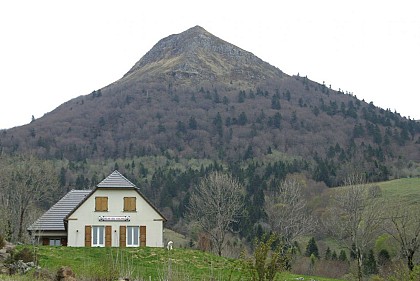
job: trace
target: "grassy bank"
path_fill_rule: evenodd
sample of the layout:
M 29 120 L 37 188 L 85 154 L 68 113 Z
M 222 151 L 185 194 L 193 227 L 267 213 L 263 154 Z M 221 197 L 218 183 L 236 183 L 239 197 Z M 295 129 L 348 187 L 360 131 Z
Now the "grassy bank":
M 41 267 L 53 274 L 62 266 L 70 266 L 75 273 L 78 280 L 116 280 L 120 277 L 130 277 L 130 280 L 242 280 L 251 280 L 249 271 L 243 261 L 216 256 L 212 254 L 190 249 L 175 249 L 171 251 L 158 248 L 128 248 L 124 249 L 108 248 L 81 248 L 59 247 L 40 246 L 36 248 L 36 256 Z M 276 280 L 297 280 L 298 277 L 302 277 L 306 280 L 329 281 L 341 281 L 337 279 L 331 279 L 290 274 L 286 272 L 278 275 Z M 0 275 L 0 280 L 31 280 L 26 277 L 9 277 Z

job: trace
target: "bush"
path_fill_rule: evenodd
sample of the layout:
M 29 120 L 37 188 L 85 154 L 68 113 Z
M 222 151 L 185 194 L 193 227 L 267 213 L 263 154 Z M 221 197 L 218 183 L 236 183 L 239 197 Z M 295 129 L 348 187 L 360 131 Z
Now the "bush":
M 34 256 L 32 252 L 29 248 L 24 248 L 18 252 L 14 254 L 13 255 L 13 260 L 16 261 L 21 260 L 26 263 L 27 262 L 35 261 L 34 260 Z
M 386 249 L 383 249 L 379 252 L 378 257 L 378 264 L 381 266 L 385 265 L 390 262 L 391 259 L 389 253 Z

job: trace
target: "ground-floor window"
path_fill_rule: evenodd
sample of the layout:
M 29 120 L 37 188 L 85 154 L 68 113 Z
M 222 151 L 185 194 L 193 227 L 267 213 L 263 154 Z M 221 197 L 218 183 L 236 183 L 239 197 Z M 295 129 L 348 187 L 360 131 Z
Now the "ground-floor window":
M 92 226 L 92 246 L 95 247 L 104 247 L 105 245 L 105 230 L 104 232 L 105 227 L 103 226 Z
M 138 247 L 139 245 L 139 227 L 137 226 L 127 226 L 127 238 L 126 243 L 127 247 Z
M 57 238 L 50 238 L 49 241 L 49 246 L 61 246 L 61 239 Z

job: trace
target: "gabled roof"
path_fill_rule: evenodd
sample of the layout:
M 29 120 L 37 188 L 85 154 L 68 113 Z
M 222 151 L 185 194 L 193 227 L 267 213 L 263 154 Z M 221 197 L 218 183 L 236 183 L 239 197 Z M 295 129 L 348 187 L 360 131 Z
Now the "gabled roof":
M 63 219 L 90 194 L 93 190 L 71 190 L 60 200 L 54 205 L 27 229 L 30 231 L 64 231 L 65 229 Z
M 150 200 L 141 193 L 138 187 L 137 187 L 120 173 L 116 170 L 97 185 L 95 189 L 83 199 L 64 217 L 64 221 L 66 225 L 69 217 L 91 196 L 94 194 L 97 189 L 107 188 L 114 189 L 131 189 L 136 191 L 155 211 L 161 216 L 164 221 L 168 221 L 167 220 L 164 215 L 154 206 Z
M 97 186 L 99 188 L 132 188 L 136 187 L 136 186 L 116 170 L 112 173 L 106 178 L 100 182 Z

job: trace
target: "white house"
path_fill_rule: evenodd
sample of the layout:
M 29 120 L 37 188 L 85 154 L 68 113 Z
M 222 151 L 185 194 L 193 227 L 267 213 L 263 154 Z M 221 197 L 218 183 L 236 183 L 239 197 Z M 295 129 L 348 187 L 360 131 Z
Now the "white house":
M 158 247 L 163 247 L 163 223 L 167 220 L 139 190 L 136 186 L 117 171 L 114 171 L 91 191 L 72 190 L 31 226 L 27 229 L 41 240 L 43 244 L 56 245 L 65 245 L 75 247 L 137 247 L 141 246 Z

